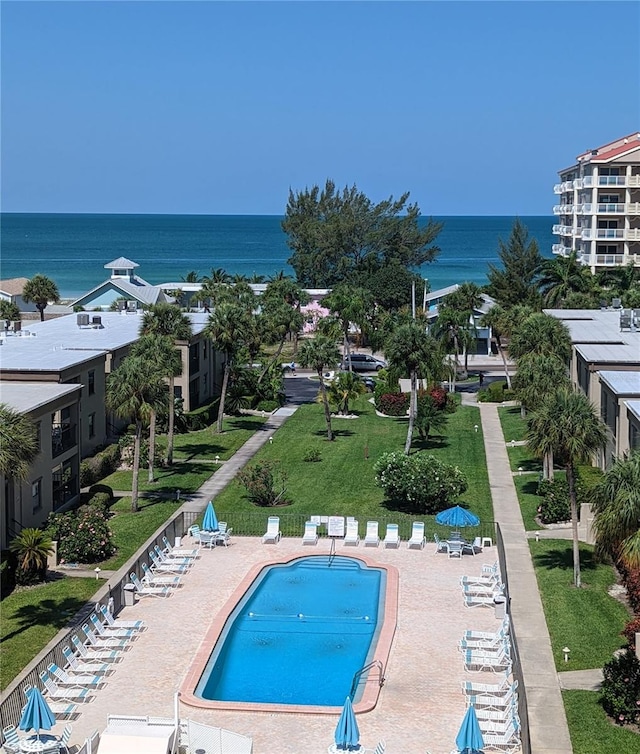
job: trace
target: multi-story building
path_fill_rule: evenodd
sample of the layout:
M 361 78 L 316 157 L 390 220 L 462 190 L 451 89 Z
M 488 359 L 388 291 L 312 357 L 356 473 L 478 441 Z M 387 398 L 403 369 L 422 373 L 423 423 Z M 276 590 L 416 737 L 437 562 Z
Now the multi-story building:
M 630 264 L 640 267 L 640 133 L 634 133 L 603 146 L 588 151 L 578 156 L 576 164 L 559 172 L 560 182 L 554 186 L 554 193 L 559 196 L 559 203 L 552 208 L 559 221 L 553 227 L 553 233 L 559 237 L 551 249 L 555 255 L 567 256 L 576 251 L 578 260 L 593 271 Z

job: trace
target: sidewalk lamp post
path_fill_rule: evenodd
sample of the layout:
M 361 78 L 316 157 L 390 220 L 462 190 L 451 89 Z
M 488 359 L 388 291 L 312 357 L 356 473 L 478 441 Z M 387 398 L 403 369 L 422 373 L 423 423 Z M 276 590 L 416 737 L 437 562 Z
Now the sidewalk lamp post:
M 99 579 L 99 575 L 101 571 L 100 567 L 97 567 L 94 569 L 96 581 L 97 580 Z
M 565 646 L 562 651 L 563 651 L 564 657 L 564 662 L 567 663 L 568 663 L 569 659 L 570 649 L 569 648 Z

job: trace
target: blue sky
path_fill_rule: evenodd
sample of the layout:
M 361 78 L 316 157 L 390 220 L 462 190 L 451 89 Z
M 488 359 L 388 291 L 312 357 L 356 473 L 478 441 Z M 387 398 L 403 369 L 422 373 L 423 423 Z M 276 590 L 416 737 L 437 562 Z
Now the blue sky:
M 230 2 L 2 2 L 2 211 L 248 214 L 282 214 L 290 187 L 297 189 L 333 178 L 339 186 L 354 183 L 376 201 L 408 190 L 425 215 L 551 214 L 557 170 L 572 164 L 576 155 L 640 128 L 639 3 L 624 2 Z

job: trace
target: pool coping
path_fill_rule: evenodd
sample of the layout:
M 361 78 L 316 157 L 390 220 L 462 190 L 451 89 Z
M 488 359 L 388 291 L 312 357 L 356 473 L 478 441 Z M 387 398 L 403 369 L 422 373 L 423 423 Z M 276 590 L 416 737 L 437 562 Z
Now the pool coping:
M 303 557 L 313 557 L 313 553 L 300 553 L 286 558 L 271 557 L 252 567 L 214 618 L 201 643 L 182 682 L 179 693 L 180 701 L 186 705 L 203 709 L 256 712 L 304 714 L 339 714 L 343 707 L 240 702 L 208 700 L 195 696 L 195 691 L 213 650 L 231 613 L 262 570 L 267 566 L 279 564 L 285 565 Z M 395 566 L 378 562 L 365 555 L 339 555 L 360 561 L 369 567 L 386 570 L 386 585 L 384 618 L 371 662 L 380 661 L 386 669 L 397 625 L 398 609 L 399 571 Z M 366 680 L 361 697 L 353 706 L 355 714 L 370 711 L 376 707 L 382 686 L 373 674 Z

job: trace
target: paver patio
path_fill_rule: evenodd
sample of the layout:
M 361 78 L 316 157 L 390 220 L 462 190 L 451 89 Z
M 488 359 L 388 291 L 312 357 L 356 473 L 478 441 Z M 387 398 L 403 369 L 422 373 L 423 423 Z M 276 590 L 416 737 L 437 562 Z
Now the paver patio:
M 337 554 L 366 554 L 371 560 L 395 565 L 400 571 L 398 622 L 386 672 L 386 681 L 375 709 L 358 716 L 362 744 L 372 749 L 382 737 L 387 741 L 387 754 L 448 754 L 455 746 L 455 738 L 466 708 L 460 681 L 473 678 L 490 683 L 499 680 L 495 673 L 466 673 L 457 644 L 466 628 L 495 631 L 499 625 L 491 608 L 464 608 L 459 581 L 461 575 L 479 573 L 483 563 L 494 563 L 498 553 L 493 547 L 480 556 L 451 559 L 444 554 L 435 555 L 435 545 L 429 542 L 424 550 L 408 550 L 405 541 L 398 550 L 367 547 L 345 548 L 338 541 Z M 127 651 L 106 684 L 91 703 L 81 706 L 81 714 L 73 724 L 72 743 L 79 744 L 94 730 L 104 730 L 108 714 L 173 716 L 173 699 L 212 620 L 253 565 L 303 555 L 328 554 L 330 542 L 321 538 L 317 547 L 302 547 L 300 539 L 283 539 L 277 546 L 263 545 L 258 538 L 235 538 L 229 547 L 203 551 L 199 560 L 183 580 L 183 586 L 167 599 L 145 598 L 133 607 L 125 608 L 119 616 L 125 619 L 144 619 L 149 626 Z M 304 752 L 326 752 L 333 739 L 337 716 L 255 712 L 209 711 L 181 705 L 180 716 L 253 737 L 255 754 L 297 754 Z

